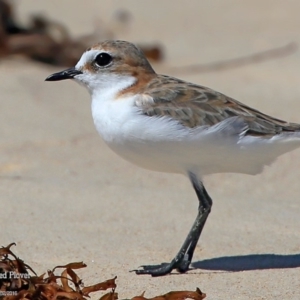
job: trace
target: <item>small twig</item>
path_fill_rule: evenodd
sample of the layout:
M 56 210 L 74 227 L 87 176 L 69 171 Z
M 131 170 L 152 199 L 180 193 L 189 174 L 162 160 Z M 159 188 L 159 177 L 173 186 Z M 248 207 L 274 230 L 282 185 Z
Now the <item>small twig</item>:
M 240 67 L 251 64 L 260 63 L 269 60 L 274 59 L 281 58 L 285 57 L 294 53 L 298 50 L 298 45 L 294 42 L 293 42 L 281 47 L 271 49 L 261 52 L 249 55 L 231 59 L 225 60 L 204 64 L 197 64 L 185 66 L 168 68 L 170 72 L 191 73 L 197 73 L 212 72 Z

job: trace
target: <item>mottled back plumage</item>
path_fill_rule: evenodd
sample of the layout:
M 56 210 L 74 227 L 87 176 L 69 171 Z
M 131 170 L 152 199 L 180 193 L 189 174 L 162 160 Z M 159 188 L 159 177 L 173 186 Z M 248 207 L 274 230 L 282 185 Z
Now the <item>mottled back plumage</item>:
M 300 130 L 300 125 L 295 123 L 289 123 L 262 113 L 235 100 L 211 89 L 180 80 L 172 77 L 161 75 L 156 75 L 144 88 L 141 92 L 143 96 L 143 101 L 138 101 L 137 105 L 142 109 L 143 113 L 149 116 L 167 116 L 177 120 L 183 125 L 192 128 L 199 126 L 212 126 L 230 117 L 239 117 L 243 119 L 248 126 L 247 135 L 266 137 L 284 132 L 292 132 Z

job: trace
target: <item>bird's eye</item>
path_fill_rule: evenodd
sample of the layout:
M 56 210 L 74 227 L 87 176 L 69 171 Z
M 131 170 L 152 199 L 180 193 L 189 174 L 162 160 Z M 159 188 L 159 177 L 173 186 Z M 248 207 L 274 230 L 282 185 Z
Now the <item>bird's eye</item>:
M 105 53 L 101 53 L 96 56 L 95 61 L 96 64 L 101 67 L 104 67 L 110 64 L 112 60 L 112 58 L 110 54 L 103 52 Z

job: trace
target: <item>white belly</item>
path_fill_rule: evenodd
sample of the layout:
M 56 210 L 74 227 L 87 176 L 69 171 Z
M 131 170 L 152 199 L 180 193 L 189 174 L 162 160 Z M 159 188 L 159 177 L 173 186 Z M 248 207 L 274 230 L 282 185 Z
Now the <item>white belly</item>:
M 95 125 L 100 135 L 112 150 L 125 159 L 141 167 L 156 171 L 175 173 L 186 173 L 190 171 L 202 175 L 225 172 L 256 174 L 261 172 L 264 166 L 270 164 L 278 156 L 300 146 L 299 133 L 292 135 L 279 135 L 269 139 L 255 137 L 243 136 L 247 125 L 239 118 L 231 118 L 211 127 L 186 128 L 177 121 L 164 117 L 150 117 L 141 114 L 138 108 L 133 105 L 135 99 L 131 98 L 104 103 L 92 101 L 92 111 Z

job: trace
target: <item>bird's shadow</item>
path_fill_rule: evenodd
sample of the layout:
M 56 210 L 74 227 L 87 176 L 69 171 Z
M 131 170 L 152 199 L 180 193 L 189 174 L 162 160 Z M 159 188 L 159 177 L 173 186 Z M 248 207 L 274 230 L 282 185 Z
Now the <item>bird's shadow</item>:
M 191 267 L 195 269 L 201 269 L 219 271 L 230 271 L 234 272 L 255 270 L 278 269 L 291 268 L 295 268 L 300 267 L 300 254 L 291 254 L 287 255 L 275 254 L 249 254 L 251 255 L 229 256 L 208 259 L 192 263 Z

